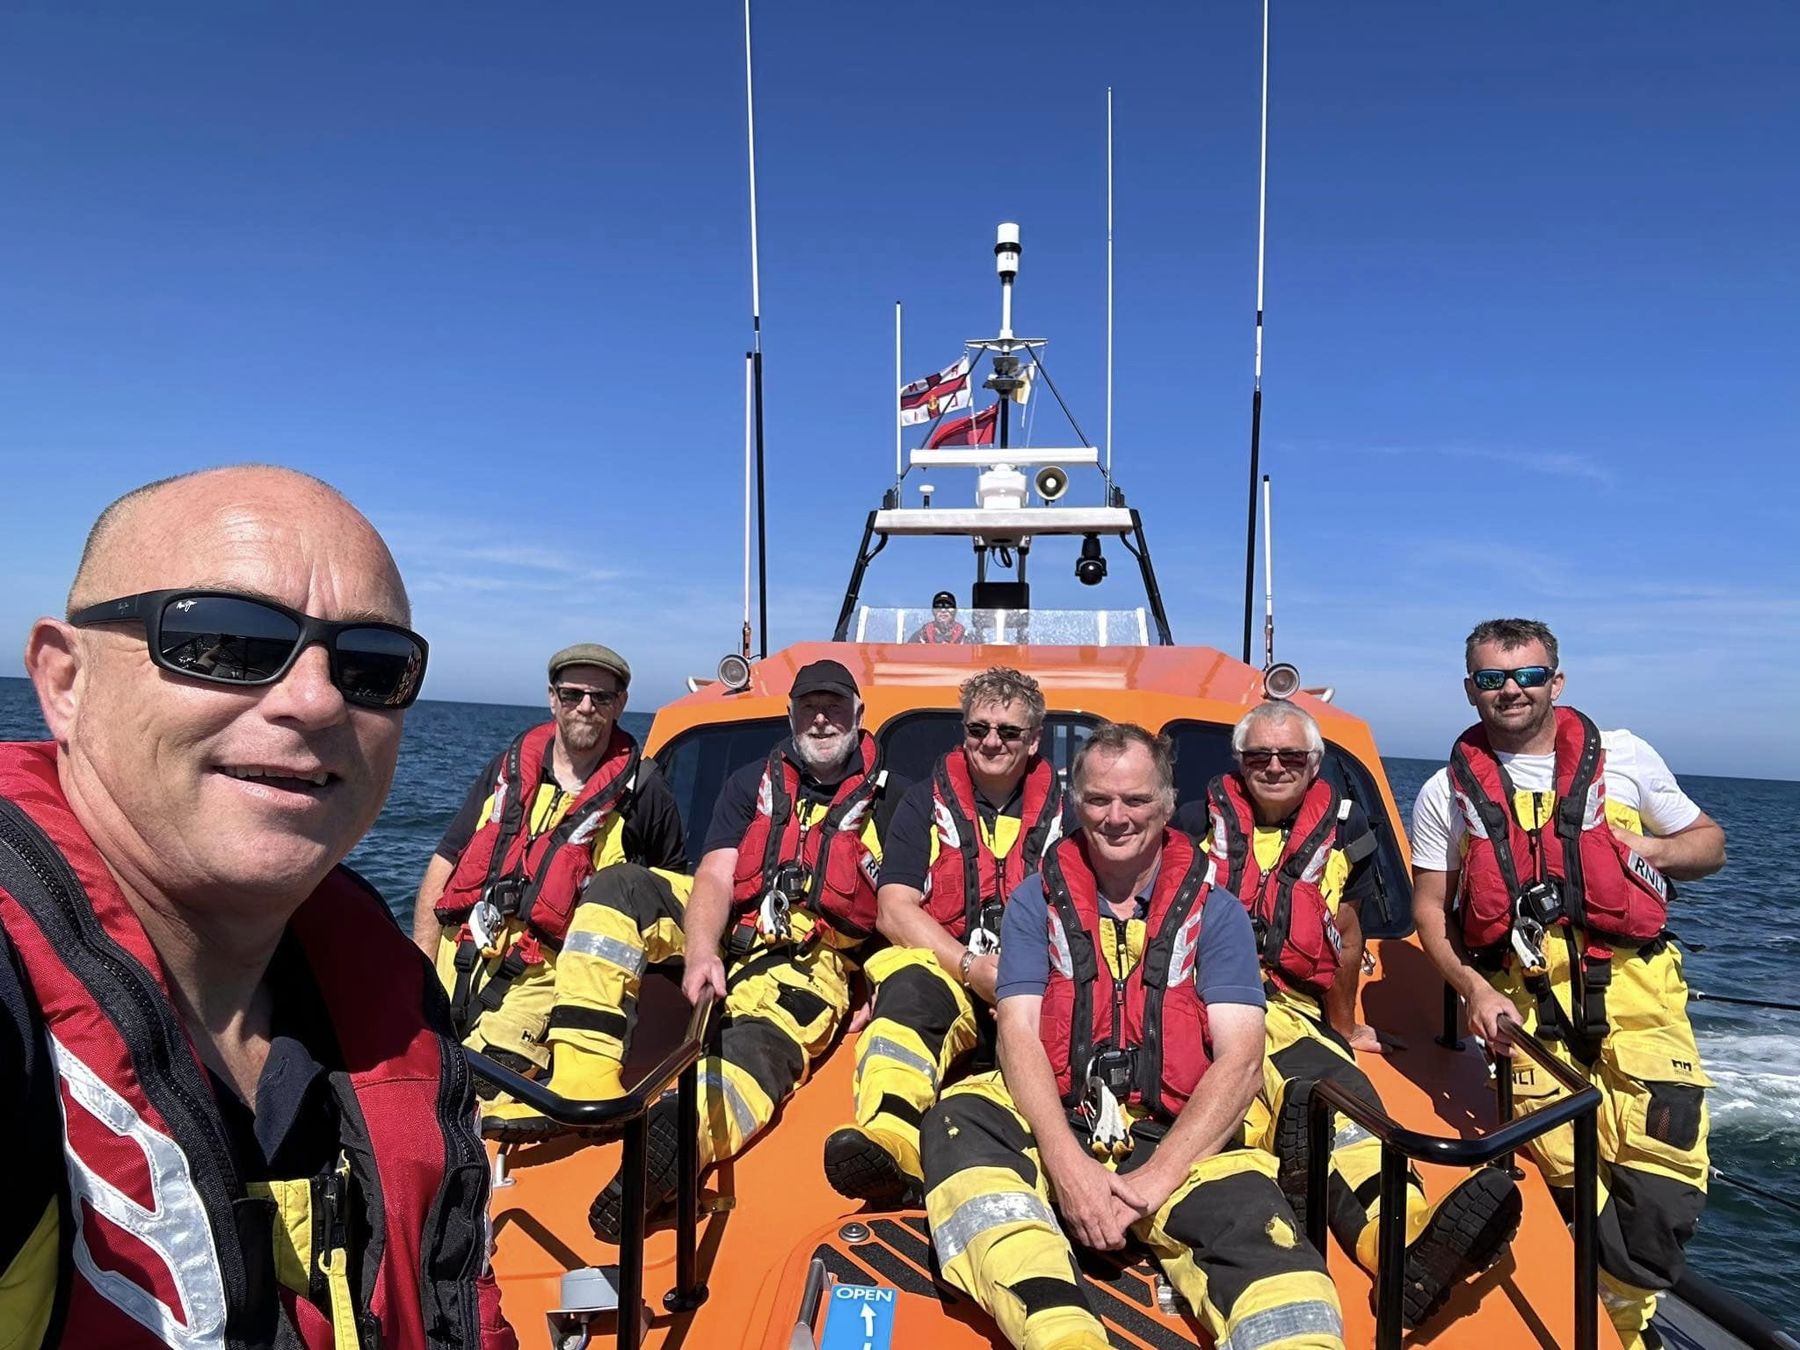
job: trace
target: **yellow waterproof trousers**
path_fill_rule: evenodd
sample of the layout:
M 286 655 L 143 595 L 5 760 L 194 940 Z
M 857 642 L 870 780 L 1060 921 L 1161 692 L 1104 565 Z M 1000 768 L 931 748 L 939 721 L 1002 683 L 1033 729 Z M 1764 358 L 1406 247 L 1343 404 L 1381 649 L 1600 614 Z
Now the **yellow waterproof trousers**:
M 530 1077 L 550 1069 L 557 1028 L 572 1024 L 566 1009 L 580 1006 L 581 993 L 593 987 L 591 939 L 587 936 L 588 902 L 595 894 L 594 881 L 619 868 L 629 868 L 650 878 L 648 884 L 671 895 L 678 941 L 680 908 L 692 888 L 691 876 L 618 863 L 595 874 L 582 894 L 561 951 L 548 943 L 538 943 L 539 960 L 524 966 L 506 986 L 497 1007 L 481 1008 L 463 1043 Z M 515 919 L 508 923 L 469 977 L 471 999 L 476 1007 L 526 935 L 524 926 Z M 434 963 L 443 988 L 454 997 L 462 977 L 455 964 L 458 946 L 456 929 L 446 929 Z M 483 1095 L 492 1095 L 493 1089 L 483 1084 Z
M 856 1123 L 881 1130 L 903 1146 L 897 1162 L 914 1181 L 923 1181 L 918 1156 L 919 1124 L 959 1063 L 973 1050 L 978 1037 L 976 1005 L 957 977 L 943 970 L 930 950 L 911 948 L 887 948 L 871 958 L 864 969 L 873 986 L 871 1019 L 858 1038 L 854 1084 Z
M 950 1088 L 925 1118 L 922 1143 L 931 1231 L 945 1279 L 980 1304 L 1015 1348 L 1040 1350 L 1085 1336 L 1106 1344 L 1103 1328 L 1086 1303 L 1070 1243 L 1052 1208 L 1054 1197 L 1027 1123 L 1012 1102 L 999 1072 L 980 1074 Z M 1343 1350 L 1341 1307 L 1322 1260 L 1300 1234 L 1274 1180 L 1277 1160 L 1259 1148 L 1240 1148 L 1200 1160 L 1158 1210 L 1134 1223 L 1131 1234 L 1150 1248 L 1173 1286 L 1183 1295 L 1216 1342 L 1240 1350 Z M 1149 1155 L 1142 1148 L 1122 1165 L 1127 1169 Z
M 796 1088 L 837 1033 L 849 1005 L 850 956 L 821 940 L 803 952 L 793 945 L 759 946 L 727 967 L 727 992 L 718 1054 L 701 1060 L 701 1165 L 734 1156 L 770 1122 L 778 1105 Z M 582 1076 L 602 1064 L 616 1082 L 634 1023 L 643 969 L 683 951 L 682 917 L 691 885 L 677 888 L 661 873 L 627 863 L 598 872 L 587 888 L 561 955 L 557 1007 L 549 1020 L 548 1039 L 556 1053 L 557 1075 L 566 1062 L 583 1065 Z M 811 917 L 797 910 L 791 918 L 797 939 L 810 932 Z
M 1292 995 L 1278 990 L 1269 997 L 1265 1015 L 1264 1086 L 1248 1122 L 1246 1138 L 1279 1158 L 1281 1187 L 1304 1223 L 1307 1108 L 1311 1083 L 1323 1079 L 1336 1082 L 1357 1098 L 1379 1107 L 1381 1099 L 1347 1045 L 1319 1021 L 1317 1012 Z M 1353 1121 L 1336 1115 L 1327 1194 L 1328 1226 L 1341 1245 L 1369 1272 L 1376 1270 L 1381 1152 L 1379 1140 Z M 1408 1176 L 1406 1244 L 1416 1241 L 1431 1214 L 1417 1173 Z
M 1608 1028 L 1592 1064 L 1581 1063 L 1562 1040 L 1546 1040 L 1559 1057 L 1586 1074 L 1604 1096 L 1598 1115 L 1599 1262 L 1601 1298 L 1627 1350 L 1641 1343 L 1640 1333 L 1655 1311 L 1658 1293 L 1676 1283 L 1685 1268 L 1684 1250 L 1704 1208 L 1708 1174 L 1706 1077 L 1686 1010 L 1688 996 L 1678 948 L 1661 939 L 1636 952 L 1622 947 L 1613 953 L 1606 1002 Z M 1565 1126 L 1529 1145 L 1549 1184 L 1562 1189 L 1573 1185 L 1573 1128 Z M 1564 1094 L 1531 1060 L 1514 1055 L 1511 1072 L 1516 1112 L 1522 1114 Z M 1569 950 L 1561 932 L 1552 932 L 1545 944 L 1551 990 L 1565 1017 L 1574 1017 Z M 1525 1030 L 1538 1033 L 1538 1001 L 1511 961 L 1505 970 L 1488 976 L 1494 987 L 1513 1001 Z

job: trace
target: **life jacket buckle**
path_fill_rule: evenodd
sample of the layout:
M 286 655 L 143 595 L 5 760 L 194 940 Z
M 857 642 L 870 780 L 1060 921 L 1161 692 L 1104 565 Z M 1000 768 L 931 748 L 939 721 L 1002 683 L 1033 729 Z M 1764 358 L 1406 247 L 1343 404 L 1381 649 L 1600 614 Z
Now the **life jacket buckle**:
M 1129 1096 L 1135 1057 L 1131 1050 L 1109 1049 L 1096 1054 L 1090 1062 L 1083 1098 L 1077 1109 L 1077 1116 L 1087 1133 L 1090 1150 L 1098 1157 L 1118 1157 L 1129 1153 L 1132 1145 L 1128 1119 L 1120 1102 Z
M 969 933 L 966 945 L 969 951 L 978 957 L 996 953 L 1000 950 L 1000 938 L 996 929 L 989 926 L 987 916 L 984 910 L 982 925 L 972 929 Z
M 541 965 L 544 959 L 540 942 L 532 933 L 524 933 L 515 945 L 515 949 L 527 967 Z
M 1515 916 L 1511 932 L 1511 947 L 1520 964 L 1523 974 L 1528 977 L 1540 977 L 1548 971 L 1548 964 L 1544 951 L 1546 932 L 1543 926 L 1530 916 L 1522 913 Z
M 486 952 L 493 947 L 504 927 L 505 919 L 501 909 L 489 899 L 485 897 L 473 907 L 464 929 L 476 946 Z

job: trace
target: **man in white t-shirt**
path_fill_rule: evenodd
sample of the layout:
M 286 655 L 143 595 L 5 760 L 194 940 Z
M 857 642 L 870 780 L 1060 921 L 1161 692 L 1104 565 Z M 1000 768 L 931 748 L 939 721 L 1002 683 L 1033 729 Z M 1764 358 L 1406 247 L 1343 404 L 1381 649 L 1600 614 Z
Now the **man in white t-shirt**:
M 1501 619 L 1478 624 L 1467 640 L 1465 691 L 1480 720 L 1453 747 L 1451 766 L 1429 779 L 1415 802 L 1411 826 L 1415 921 L 1423 947 L 1467 1005 L 1470 1026 L 1499 1054 L 1510 1055 L 1509 1023 L 1534 1033 L 1589 1076 L 1606 1097 L 1599 1111 L 1600 1285 L 1603 1302 L 1626 1348 L 1657 1344 L 1643 1335 L 1659 1293 L 1681 1277 L 1684 1248 L 1704 1207 L 1707 1173 L 1705 1077 L 1689 1022 L 1679 953 L 1661 926 L 1674 881 L 1705 877 L 1725 863 L 1725 832 L 1684 793 L 1654 748 L 1627 730 L 1599 732 L 1581 715 L 1555 706 L 1564 684 L 1553 633 L 1535 620 Z M 1550 1185 L 1565 1188 L 1573 1183 L 1572 1130 L 1565 1126 L 1531 1145 Z M 1520 1112 L 1562 1093 L 1522 1057 L 1510 1070 Z M 1558 785 L 1572 800 L 1559 818 Z

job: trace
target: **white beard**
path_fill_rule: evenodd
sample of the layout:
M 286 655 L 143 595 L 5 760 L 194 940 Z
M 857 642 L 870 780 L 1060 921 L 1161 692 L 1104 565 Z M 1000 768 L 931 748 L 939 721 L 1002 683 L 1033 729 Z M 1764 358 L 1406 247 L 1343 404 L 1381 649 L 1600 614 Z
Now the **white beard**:
M 827 740 L 802 735 L 794 738 L 794 746 L 797 755 L 812 774 L 822 780 L 828 779 L 846 766 L 857 743 L 854 732 L 845 732 Z

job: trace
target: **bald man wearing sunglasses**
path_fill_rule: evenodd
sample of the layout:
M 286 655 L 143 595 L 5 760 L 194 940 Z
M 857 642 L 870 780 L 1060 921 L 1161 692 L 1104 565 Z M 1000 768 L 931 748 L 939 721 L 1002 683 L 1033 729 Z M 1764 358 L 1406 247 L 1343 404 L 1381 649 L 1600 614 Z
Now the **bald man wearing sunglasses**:
M 1483 621 L 1466 638 L 1464 692 L 1479 720 L 1453 744 L 1449 764 L 1424 784 L 1412 810 L 1414 917 L 1422 945 L 1467 1006 L 1469 1024 L 1510 1067 L 1517 1110 L 1525 1114 L 1561 1092 L 1526 1059 L 1511 1057 L 1508 1028 L 1531 1031 L 1592 1080 L 1606 1098 L 1599 1112 L 1599 1276 L 1602 1301 L 1626 1350 L 1660 1343 L 1644 1333 L 1660 1298 L 1685 1272 L 1684 1250 L 1704 1210 L 1709 1173 L 1706 1077 L 1689 1020 L 1680 952 L 1666 926 L 1674 882 L 1706 877 L 1725 862 L 1725 833 L 1681 788 L 1655 748 L 1625 729 L 1601 731 L 1585 715 L 1557 703 L 1565 685 L 1555 634 L 1540 621 L 1513 618 Z M 1530 1143 L 1549 1185 L 1567 1190 L 1574 1182 L 1573 1132 L 1566 1126 Z
M 1262 1090 L 1247 1123 L 1247 1136 L 1278 1157 L 1280 1186 L 1305 1227 L 1309 1162 L 1308 1112 L 1314 1083 L 1325 1078 L 1377 1107 L 1381 1100 L 1352 1050 L 1386 1051 L 1373 1031 L 1355 1019 L 1363 943 L 1358 911 L 1375 890 L 1375 837 L 1365 813 L 1323 773 L 1324 743 L 1318 723 L 1304 708 L 1271 699 L 1249 710 L 1232 729 L 1235 768 L 1211 781 L 1205 802 L 1190 803 L 1177 814 L 1176 825 L 1208 845 L 1216 883 L 1239 897 L 1248 911 L 1259 951 L 1267 996 Z M 1420 1176 L 1411 1174 L 1406 1193 L 1403 1323 L 1419 1327 L 1441 1307 L 1460 1281 L 1498 1260 L 1519 1224 L 1522 1201 L 1506 1172 L 1486 1167 L 1461 1179 L 1434 1204 L 1427 1201 Z M 1372 1274 L 1378 1269 L 1380 1142 L 1352 1122 L 1338 1117 L 1327 1194 L 1328 1225 L 1347 1253 Z
M 156 482 L 115 501 L 94 525 L 68 599 L 68 617 L 34 623 L 24 658 L 53 741 L 0 745 L 0 1100 L 0 1150 L 9 1162 L 8 1200 L 0 1224 L 0 1322 L 19 1344 L 161 1347 L 166 1343 L 344 1345 L 516 1346 L 486 1267 L 486 1184 L 470 1077 L 428 967 L 394 926 L 379 895 L 339 864 L 381 811 L 395 768 L 405 710 L 418 696 L 427 658 L 394 560 L 369 522 L 327 484 L 285 469 L 245 465 Z

